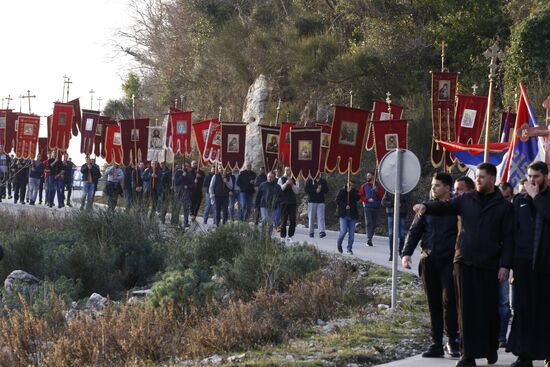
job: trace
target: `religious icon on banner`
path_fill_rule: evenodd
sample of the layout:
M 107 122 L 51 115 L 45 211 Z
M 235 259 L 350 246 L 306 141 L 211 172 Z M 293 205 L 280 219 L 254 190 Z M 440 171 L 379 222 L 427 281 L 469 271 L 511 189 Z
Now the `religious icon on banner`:
M 285 138 L 285 144 L 290 144 L 290 131 L 288 131 L 287 133 L 286 131 Z
M 176 130 L 177 134 L 187 134 L 187 122 L 184 120 L 180 120 L 176 122 Z
M 101 124 L 97 124 L 96 129 L 95 135 L 101 137 L 102 135 L 102 131 L 103 125 Z
M 330 134 L 328 133 L 322 133 L 321 136 L 321 147 L 324 148 L 328 148 L 330 145 Z
M 380 115 L 380 121 L 390 120 L 391 115 L 389 114 L 391 113 L 385 112 L 381 112 Z
M 438 100 L 441 101 L 448 101 L 449 99 L 450 85 L 450 80 L 439 80 L 438 83 Z
M 266 152 L 271 153 L 278 153 L 279 147 L 279 142 L 278 144 L 279 136 L 277 135 L 268 133 L 267 136 L 267 141 Z
M 91 118 L 87 118 L 86 121 L 85 127 L 85 131 L 92 131 L 94 122 L 94 119 Z
M 23 131 L 23 135 L 27 135 L 29 136 L 33 135 L 34 125 L 32 124 L 24 124 Z
M 115 132 L 113 136 L 113 145 L 121 145 L 121 136 L 120 132 Z
M 139 129 L 132 129 L 131 132 L 131 140 L 132 142 L 136 142 L 140 140 L 139 135 Z
M 354 146 L 356 145 L 357 138 L 358 124 L 354 122 L 346 121 L 342 121 L 338 142 L 340 144 Z
M 310 140 L 299 140 L 298 143 L 298 159 L 301 160 L 311 160 L 312 158 L 312 141 Z
M 239 135 L 237 134 L 228 134 L 228 145 L 227 152 L 232 153 L 238 153 L 239 151 Z
M 60 112 L 59 115 L 58 124 L 61 125 L 66 125 L 66 113 L 64 112 Z
M 460 127 L 470 128 L 473 128 L 474 124 L 476 120 L 477 111 L 472 109 L 465 109 L 463 113 L 463 114 Z
M 163 148 L 163 144 L 161 134 L 161 128 L 153 128 L 149 146 L 150 149 L 161 149 Z
M 0 129 L 2 129 L 6 127 L 6 118 L 4 117 L 0 117 Z
M 396 134 L 386 134 L 385 137 L 385 146 L 387 151 L 394 150 L 398 148 L 398 135 Z
M 219 145 L 217 146 L 221 145 L 221 134 L 218 132 L 217 132 L 212 142 L 213 145 Z
M 208 139 L 208 135 L 209 133 L 208 129 L 204 129 L 206 130 L 202 130 L 203 141 L 206 143 Z

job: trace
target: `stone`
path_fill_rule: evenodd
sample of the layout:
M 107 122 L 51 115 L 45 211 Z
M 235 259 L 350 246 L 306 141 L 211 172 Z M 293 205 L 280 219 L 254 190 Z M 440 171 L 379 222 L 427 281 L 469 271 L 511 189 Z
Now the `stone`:
M 293 361 L 294 359 L 294 357 L 293 356 L 289 354 L 289 355 L 286 356 L 286 360 Z
M 326 325 L 326 322 L 320 319 L 317 320 L 317 325 L 322 326 Z
M 390 306 L 385 304 L 378 304 L 377 307 L 379 310 L 386 310 L 390 308 Z
M 246 353 L 243 353 L 243 354 L 231 356 L 227 358 L 227 362 L 232 363 L 240 363 L 245 359 L 246 355 Z
M 214 365 L 218 365 L 222 364 L 224 360 L 223 357 L 222 357 L 218 355 L 212 355 L 212 356 L 205 358 L 200 362 L 201 364 Z
M 9 292 L 13 291 L 15 287 L 20 286 L 31 286 L 39 284 L 40 280 L 34 276 L 22 270 L 13 270 L 4 281 L 4 288 Z
M 144 290 L 138 290 L 132 291 L 132 296 L 138 298 L 142 299 L 146 297 L 151 291 L 150 289 L 146 289 Z
M 86 308 L 92 309 L 98 311 L 100 311 L 107 304 L 108 300 L 108 299 L 104 297 L 97 293 L 93 293 L 89 298 L 86 304 Z
M 265 119 L 266 107 L 269 99 L 270 91 L 266 77 L 260 74 L 249 88 L 245 103 L 242 121 L 247 124 L 246 131 L 245 162 L 251 163 L 254 171 L 258 172 L 259 168 L 264 166 L 262 146 L 261 133 L 259 124 L 265 124 Z M 266 167 L 266 170 L 271 169 Z

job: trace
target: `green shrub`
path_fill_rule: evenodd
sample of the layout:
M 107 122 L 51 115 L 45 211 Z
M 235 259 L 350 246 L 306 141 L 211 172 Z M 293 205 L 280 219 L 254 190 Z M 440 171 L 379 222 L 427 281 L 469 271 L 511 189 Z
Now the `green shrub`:
M 170 271 L 164 274 L 161 280 L 153 284 L 151 291 L 147 299 L 155 306 L 168 306 L 174 304 L 186 309 L 190 302 L 197 306 L 201 306 L 213 298 L 215 290 L 215 286 L 208 276 L 206 272 L 195 269 L 188 269 L 184 271 Z

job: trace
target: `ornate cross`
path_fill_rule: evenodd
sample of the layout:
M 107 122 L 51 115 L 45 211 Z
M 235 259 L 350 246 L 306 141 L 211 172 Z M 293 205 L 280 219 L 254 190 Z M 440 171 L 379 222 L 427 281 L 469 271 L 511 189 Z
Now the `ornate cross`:
M 69 77 L 67 77 L 65 82 L 63 82 L 67 84 L 67 91 L 66 89 L 67 95 L 67 103 L 69 100 L 69 92 L 70 84 L 72 84 L 72 82 L 71 82 Z
M 29 115 L 31 112 L 31 98 L 36 98 L 36 95 L 30 95 L 30 90 L 27 90 L 27 96 L 23 95 L 19 97 L 23 99 L 28 99 L 29 109 Z
M 102 98 L 100 97 L 97 98 L 98 104 L 98 110 L 101 111 L 101 107 L 100 109 Z
M 223 107 L 221 106 L 219 106 L 218 117 L 218 122 L 221 122 L 222 111 Z
M 475 82 L 473 86 L 472 84 L 472 87 L 471 87 L 473 91 L 472 95 L 474 95 L 475 96 L 477 92 L 478 87 L 479 88 L 477 84 Z
M 388 91 L 386 94 L 386 99 L 385 101 L 388 105 L 388 111 L 389 119 L 392 119 L 391 109 L 391 105 L 392 101 L 390 97 L 391 97 L 391 93 Z
M 448 46 L 448 44 L 443 41 L 442 41 L 440 45 L 441 47 L 441 71 L 444 72 L 447 70 L 445 66 L 445 59 L 446 53 L 445 55 L 445 50 Z
M 490 63 L 489 66 L 490 70 L 489 79 L 491 82 L 494 78 L 498 67 L 497 65 L 497 61 L 502 60 L 504 57 L 504 53 L 500 49 L 497 42 L 494 43 L 496 44 L 494 44 L 487 49 L 483 54 L 485 58 L 490 59 Z
M 279 97 L 277 106 L 276 111 L 276 118 L 275 125 L 278 125 L 280 112 L 281 108 L 281 102 L 282 102 L 280 98 Z
M 90 108 L 92 111 L 93 107 L 93 96 L 95 92 L 92 88 L 89 92 L 90 94 Z
M 181 105 L 182 110 L 183 110 L 185 102 L 186 102 L 187 97 L 184 95 L 180 95 Z
M 12 102 L 13 98 L 11 98 L 11 95 L 7 95 L 9 96 L 4 99 L 8 102 L 7 103 L 6 109 L 9 109 L 9 105 L 11 100 Z
M 545 108 L 546 112 L 546 117 L 545 122 L 547 126 L 550 125 L 550 95 L 549 95 L 542 105 Z

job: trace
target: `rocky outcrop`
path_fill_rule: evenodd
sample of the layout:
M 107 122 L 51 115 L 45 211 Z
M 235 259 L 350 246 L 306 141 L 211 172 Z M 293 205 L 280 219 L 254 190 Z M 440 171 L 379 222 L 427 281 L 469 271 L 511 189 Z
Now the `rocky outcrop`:
M 10 292 L 17 288 L 21 286 L 31 286 L 39 284 L 40 280 L 34 276 L 22 270 L 16 270 L 11 273 L 7 277 L 4 282 L 4 287 L 6 291 Z
M 266 108 L 269 97 L 270 91 L 265 75 L 260 75 L 249 88 L 245 103 L 243 115 L 243 120 L 247 125 L 245 155 L 245 161 L 251 163 L 256 173 L 263 164 L 263 157 L 261 135 L 259 125 L 264 123 Z

